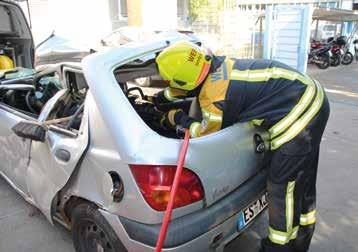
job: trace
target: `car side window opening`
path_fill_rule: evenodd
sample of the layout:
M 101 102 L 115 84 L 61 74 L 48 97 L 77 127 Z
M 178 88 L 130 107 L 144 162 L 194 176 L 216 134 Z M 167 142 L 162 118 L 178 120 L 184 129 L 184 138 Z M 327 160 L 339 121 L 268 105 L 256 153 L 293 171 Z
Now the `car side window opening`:
M 68 85 L 66 94 L 58 100 L 46 119 L 45 122 L 48 125 L 53 125 L 65 130 L 77 132 L 79 130 L 82 120 L 84 108 L 84 104 L 86 95 L 88 88 L 86 81 L 82 73 L 76 72 L 67 71 L 65 74 L 66 81 Z
M 42 78 L 37 79 L 35 85 L 35 89 L 34 91 L 30 93 L 29 97 L 27 99 L 27 105 L 31 111 L 32 112 L 36 114 L 39 114 L 44 106 L 48 100 L 54 96 L 60 89 L 62 89 L 59 76 L 57 72 L 55 72 L 50 74 L 40 77 Z
M 56 71 L 48 74 L 40 76 L 33 75 L 31 78 L 27 77 L 23 79 L 17 79 L 6 84 L 2 84 L 0 90 L 0 103 L 4 104 L 15 110 L 34 118 L 38 117 L 42 109 L 48 100 L 56 94 L 62 88 L 60 82 L 59 76 Z
M 45 121 L 46 125 L 53 125 L 69 131 L 75 131 L 79 129 L 82 120 L 85 97 L 88 87 L 84 77 L 82 73 L 67 71 L 65 75 L 67 87 L 61 83 L 61 79 L 58 73 L 56 71 L 41 75 L 41 73 L 37 76 L 33 76 L 32 79 L 27 78 L 23 81 L 18 79 L 10 84 L 2 85 L 0 87 L 0 103 L 20 113 L 33 118 L 38 118 L 42 110 L 50 99 L 56 95 L 58 91 L 66 88 L 67 93 L 57 101 L 55 105 L 50 112 Z

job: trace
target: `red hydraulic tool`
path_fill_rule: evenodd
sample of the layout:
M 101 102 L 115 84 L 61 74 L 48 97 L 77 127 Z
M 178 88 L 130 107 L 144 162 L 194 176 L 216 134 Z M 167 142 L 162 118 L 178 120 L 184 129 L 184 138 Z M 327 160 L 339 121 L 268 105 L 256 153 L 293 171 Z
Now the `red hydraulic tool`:
M 185 129 L 185 135 L 184 140 L 182 145 L 178 162 L 176 171 L 171 190 L 170 195 L 169 202 L 168 202 L 164 218 L 162 224 L 162 225 L 157 242 L 155 252 L 161 252 L 163 244 L 164 243 L 168 227 L 172 212 L 176 194 L 179 186 L 180 178 L 182 172 L 189 143 L 190 136 L 189 131 L 188 129 Z

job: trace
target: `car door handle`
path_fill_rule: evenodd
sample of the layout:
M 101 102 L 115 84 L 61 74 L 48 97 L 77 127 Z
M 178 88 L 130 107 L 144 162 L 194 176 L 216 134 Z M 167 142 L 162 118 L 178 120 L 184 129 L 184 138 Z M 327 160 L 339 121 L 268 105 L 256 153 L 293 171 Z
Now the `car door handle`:
M 60 160 L 66 162 L 68 162 L 70 160 L 71 156 L 70 152 L 64 149 L 57 149 L 55 152 L 55 156 Z

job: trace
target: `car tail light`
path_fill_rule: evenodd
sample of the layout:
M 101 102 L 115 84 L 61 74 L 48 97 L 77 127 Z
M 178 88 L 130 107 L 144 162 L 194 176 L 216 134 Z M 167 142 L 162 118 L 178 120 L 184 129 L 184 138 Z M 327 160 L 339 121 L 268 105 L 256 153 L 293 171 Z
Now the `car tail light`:
M 169 200 L 171 186 L 174 179 L 176 168 L 175 166 L 161 165 L 130 165 L 131 170 L 143 196 L 149 205 L 154 209 L 158 211 L 162 211 L 166 210 L 166 207 Z M 184 168 L 181 175 L 179 186 L 174 203 L 174 208 L 185 206 L 201 200 L 204 198 L 204 191 L 200 180 L 197 175 L 188 169 Z

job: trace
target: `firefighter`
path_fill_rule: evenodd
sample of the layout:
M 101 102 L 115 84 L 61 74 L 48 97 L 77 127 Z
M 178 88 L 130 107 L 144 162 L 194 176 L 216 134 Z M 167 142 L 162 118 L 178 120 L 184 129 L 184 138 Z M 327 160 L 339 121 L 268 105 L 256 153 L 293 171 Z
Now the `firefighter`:
M 261 241 L 261 251 L 308 251 L 316 221 L 316 181 L 320 143 L 329 115 L 329 103 L 322 87 L 318 82 L 280 62 L 268 60 L 243 60 L 213 55 L 206 49 L 190 42 L 182 41 L 173 44 L 165 49 L 157 56 L 156 61 L 160 75 L 170 85 L 156 96 L 156 102 L 170 102 L 183 97 L 198 97 L 200 107 L 202 114 L 202 122 L 190 117 L 180 109 L 168 111 L 162 119 L 162 124 L 174 127 L 179 125 L 189 129 L 192 138 L 206 135 L 240 122 L 250 122 L 265 128 L 270 134 L 270 164 L 268 170 L 267 188 L 269 195 L 269 222 L 268 237 Z

